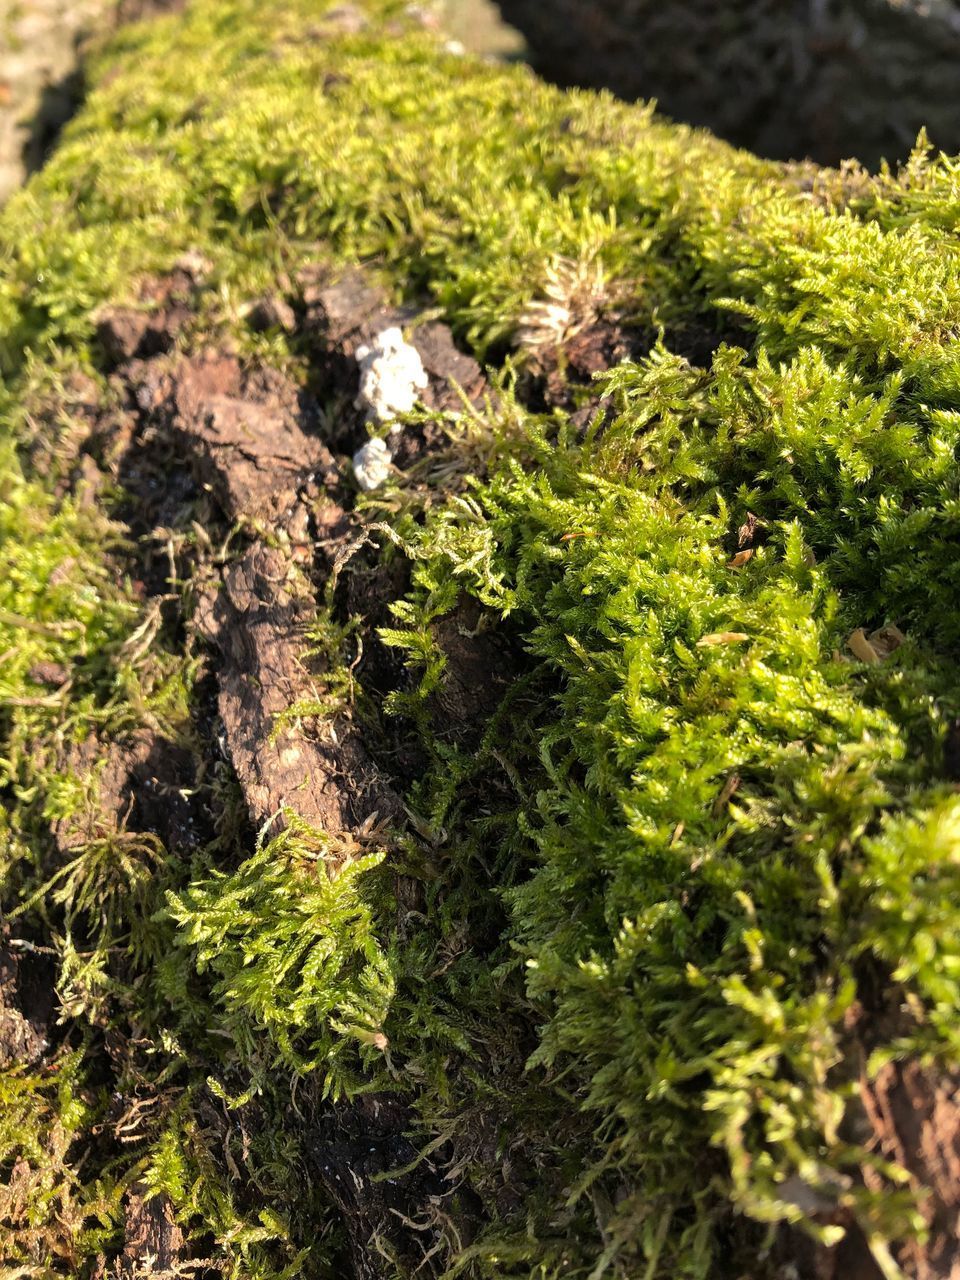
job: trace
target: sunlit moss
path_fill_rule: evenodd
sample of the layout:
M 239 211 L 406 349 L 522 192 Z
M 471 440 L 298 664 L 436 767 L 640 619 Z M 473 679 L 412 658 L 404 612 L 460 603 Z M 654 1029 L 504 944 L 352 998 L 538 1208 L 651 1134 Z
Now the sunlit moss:
M 12 1071 L 0 1080 L 0 1166 L 36 1165 L 53 1130 L 78 1242 L 69 1254 L 45 1236 L 10 1256 L 59 1274 L 87 1274 L 121 1239 L 121 1191 L 136 1176 L 170 1197 L 198 1258 L 212 1252 L 228 1276 L 337 1275 L 337 1219 L 305 1175 L 291 1091 L 306 1078 L 328 1097 L 379 1087 L 402 1094 L 424 1143 L 450 1141 L 486 1220 L 469 1244 L 448 1227 L 441 1262 L 455 1273 L 488 1277 L 713 1276 L 730 1261 L 733 1224 L 802 1221 L 794 1180 L 842 1203 L 881 1242 L 918 1228 L 903 1176 L 848 1137 L 853 1077 L 843 1033 L 864 965 L 902 986 L 914 1023 L 896 1051 L 957 1060 L 957 801 L 944 764 L 944 741 L 960 706 L 956 676 L 960 283 L 955 162 L 917 152 L 902 176 L 825 175 L 819 185 L 630 105 L 541 85 L 527 70 L 456 57 L 390 0 L 368 4 L 369 27 L 351 36 L 308 0 L 196 0 L 183 15 L 125 31 L 93 62 L 89 100 L 44 170 L 0 213 L 0 702 L 4 907 L 56 955 L 71 1056 L 59 1093 L 42 1074 Z M 433 304 L 478 354 L 499 361 L 564 261 L 607 281 L 621 317 L 662 343 L 596 387 L 607 408 L 586 431 L 561 413 L 539 418 L 511 398 L 509 375 L 474 430 L 479 478 L 457 496 L 387 496 L 415 581 L 385 637 L 424 679 L 390 703 L 416 729 L 426 768 L 408 800 L 412 826 L 388 855 L 368 849 L 330 881 L 318 877 L 327 837 L 298 827 L 260 846 L 244 826 L 229 776 L 207 779 L 219 837 L 187 859 L 107 824 L 66 860 L 51 852 L 50 821 L 97 810 L 97 778 L 71 774 L 64 748 L 149 724 L 190 745 L 199 668 L 182 635 L 155 623 L 124 574 L 123 534 L 104 507 L 63 495 L 76 431 L 69 382 L 81 374 L 107 396 L 94 336 L 96 307 L 132 296 L 138 276 L 170 266 L 188 248 L 211 260 L 202 322 L 239 331 L 243 304 L 309 260 L 366 261 L 399 294 Z M 523 657 L 505 703 L 467 751 L 435 721 L 444 658 L 435 627 L 469 595 Z M 124 1040 L 111 1079 L 158 1099 L 155 1113 L 121 1155 L 98 1143 L 107 1112 L 95 1068 L 108 1026 Z M 889 623 L 907 638 L 885 661 L 865 667 L 845 648 L 851 631 Z M 680 355 L 693 329 L 719 349 L 698 368 Z M 38 1222 L 56 1194 L 38 1173 L 25 1212 Z M 39 662 L 62 666 L 70 681 L 50 689 L 30 676 Z M 348 631 L 326 622 L 316 636 L 329 658 Z M 287 349 L 243 336 L 245 346 L 297 364 Z M 753 519 L 757 535 L 738 559 L 737 528 Z M 873 1161 L 871 1189 L 844 1176 Z M 354 686 L 344 674 L 329 686 L 340 704 Z M 763 1231 L 745 1227 L 757 1261 Z

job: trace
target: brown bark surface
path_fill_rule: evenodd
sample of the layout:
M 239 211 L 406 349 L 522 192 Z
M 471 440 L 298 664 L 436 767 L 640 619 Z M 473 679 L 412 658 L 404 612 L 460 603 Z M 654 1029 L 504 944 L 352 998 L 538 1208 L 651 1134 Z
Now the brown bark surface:
M 169 392 L 170 425 L 175 438 L 187 450 L 200 483 L 211 489 L 229 520 L 245 518 L 283 524 L 304 485 L 315 476 L 336 481 L 337 471 L 333 456 L 320 438 L 304 429 L 304 415 L 296 388 L 280 375 L 267 370 L 246 377 L 235 357 L 213 355 L 185 361 L 176 369 Z
M 927 1242 L 909 1246 L 900 1262 L 915 1280 L 960 1280 L 960 1072 L 937 1072 L 914 1060 L 885 1064 L 873 1079 L 862 1077 L 861 1095 L 880 1153 L 908 1170 L 917 1188 L 929 1192 L 922 1206 L 929 1234 Z
M 227 569 L 218 595 L 201 607 L 199 621 L 202 632 L 219 650 L 219 706 L 231 759 L 256 827 L 290 807 L 310 824 L 335 835 L 367 828 L 396 816 L 400 802 L 365 753 L 358 730 L 347 717 L 281 720 L 296 704 L 317 702 L 319 690 L 311 677 L 306 632 L 315 615 L 315 606 L 283 553 L 257 542 L 242 558 Z
M 55 1006 L 51 966 L 41 957 L 34 957 L 29 951 L 21 954 L 0 936 L 0 1068 L 18 1064 L 24 1066 L 38 1062 L 47 1047 L 47 1034 Z
M 117 1280 L 172 1280 L 183 1272 L 178 1264 L 182 1262 L 184 1247 L 183 1234 L 174 1219 L 172 1205 L 168 1196 L 147 1196 L 143 1187 L 137 1186 L 128 1193 L 125 1210 L 125 1240 L 123 1253 L 116 1271 Z

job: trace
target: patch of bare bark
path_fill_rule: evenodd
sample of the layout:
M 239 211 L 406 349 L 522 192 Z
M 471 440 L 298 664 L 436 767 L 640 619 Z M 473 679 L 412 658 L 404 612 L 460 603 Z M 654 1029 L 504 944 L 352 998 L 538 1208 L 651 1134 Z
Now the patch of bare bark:
M 334 836 L 348 832 L 367 835 L 375 825 L 398 819 L 401 813 L 400 800 L 366 753 L 359 729 L 346 714 L 330 718 L 311 716 L 309 706 L 322 705 L 323 694 L 312 681 L 306 635 L 317 611 L 300 575 L 282 552 L 258 541 L 239 560 L 227 568 L 215 596 L 202 604 L 198 620 L 200 630 L 218 649 L 219 706 L 233 765 L 256 827 L 281 819 L 285 809 L 294 811 L 309 824 Z M 283 716 L 301 706 L 308 709 L 287 722 Z
M 323 716 L 324 673 L 311 651 L 309 633 L 317 612 L 317 593 L 332 566 L 361 535 L 361 524 L 352 512 L 352 481 L 333 451 L 353 451 L 367 435 L 363 415 L 355 406 L 359 348 L 390 326 L 405 326 L 429 376 L 422 402 L 436 417 L 400 430 L 395 462 L 401 469 L 447 441 L 442 416 L 484 396 L 487 385 L 477 363 L 457 349 L 447 327 L 391 304 L 359 271 L 332 281 L 321 270 L 305 272 L 293 306 L 277 295 L 260 299 L 249 310 L 254 328 L 299 329 L 312 354 L 322 394 L 338 403 L 334 426 L 324 431 L 318 401 L 278 371 L 217 351 L 177 355 L 203 273 L 189 263 L 170 278 L 144 285 L 138 305 L 104 310 L 99 319 L 98 338 L 130 407 L 124 424 L 128 456 L 136 458 L 143 439 L 164 447 L 212 507 L 213 520 L 239 527 L 239 556 L 218 570 L 199 600 L 192 625 L 212 647 L 223 740 L 255 827 L 281 828 L 287 810 L 332 835 L 364 835 L 400 819 L 400 799 L 372 759 L 348 710 Z M 147 507 L 162 477 L 141 463 L 128 464 L 120 478 L 141 486 Z M 385 599 L 364 602 L 372 622 L 386 621 Z M 108 765 L 104 778 L 106 800 L 118 792 Z M 170 487 L 183 486 L 172 474 Z

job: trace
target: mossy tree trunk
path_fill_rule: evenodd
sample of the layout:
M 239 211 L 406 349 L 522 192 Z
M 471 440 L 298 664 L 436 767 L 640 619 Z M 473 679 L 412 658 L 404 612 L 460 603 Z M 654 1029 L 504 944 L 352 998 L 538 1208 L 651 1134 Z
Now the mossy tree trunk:
M 17 1272 L 86 1280 L 159 1273 L 242 1280 L 403 1280 L 447 1274 L 478 1280 L 942 1280 L 960 1275 L 960 675 L 960 252 L 956 162 L 919 154 L 895 177 L 767 162 L 612 98 L 560 92 L 527 70 L 459 56 L 424 12 L 397 0 L 190 0 L 181 18 L 124 31 L 89 69 L 90 98 L 46 165 L 0 212 L 0 1258 Z

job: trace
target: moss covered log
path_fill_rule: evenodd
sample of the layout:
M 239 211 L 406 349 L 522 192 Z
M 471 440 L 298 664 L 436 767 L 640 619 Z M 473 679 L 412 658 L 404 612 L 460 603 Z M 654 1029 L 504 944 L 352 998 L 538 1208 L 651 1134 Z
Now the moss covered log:
M 0 1255 L 13 1276 L 634 1278 L 946 1277 L 958 1267 L 960 912 L 960 581 L 960 258 L 956 162 L 918 150 L 898 176 L 783 167 L 604 96 L 544 86 L 530 72 L 457 56 L 425 15 L 387 0 L 325 10 L 303 0 L 193 0 L 184 13 L 123 31 L 90 67 L 91 96 L 46 167 L 0 214 L 0 732 L 3 930 L 0 947 Z
M 937 146 L 955 152 L 960 146 L 960 130 L 953 106 L 960 62 L 960 7 L 952 0 L 840 0 L 839 4 L 810 0 L 790 6 L 776 0 L 694 1 L 674 0 L 498 0 L 505 17 L 525 34 L 537 69 L 559 83 L 609 89 L 627 98 L 656 98 L 662 110 L 683 121 L 709 128 L 731 141 L 766 155 L 835 164 L 852 156 L 874 167 L 884 159 L 894 165 L 908 155 L 921 128 L 927 128 Z

